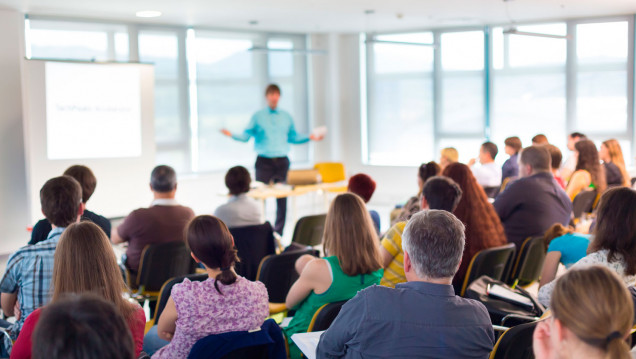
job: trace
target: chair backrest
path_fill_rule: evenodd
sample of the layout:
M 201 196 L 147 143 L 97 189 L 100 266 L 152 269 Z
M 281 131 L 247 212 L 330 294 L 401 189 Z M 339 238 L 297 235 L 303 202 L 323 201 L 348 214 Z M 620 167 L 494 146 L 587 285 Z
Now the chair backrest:
M 297 259 L 303 255 L 308 254 L 318 256 L 318 251 L 310 249 L 304 250 L 286 252 L 278 255 L 271 255 L 264 258 L 260 264 L 256 280 L 260 281 L 265 284 L 269 295 L 269 301 L 273 303 L 284 303 L 288 292 L 293 284 L 299 276 L 295 269 L 295 263 Z
M 172 278 L 165 282 L 162 287 L 159 295 L 155 309 L 154 317 L 156 321 L 160 316 L 166 305 L 171 293 L 171 291 L 174 285 L 183 282 L 183 280 L 187 278 L 191 281 L 203 281 L 209 278 L 207 274 L 189 274 Z
M 535 237 L 529 237 L 523 242 L 516 258 L 515 264 L 508 280 L 509 284 L 518 281 L 518 284 L 524 286 L 529 284 L 539 279 L 542 270 L 546 255 L 547 248 L 545 247 L 544 236 L 537 236 Z
M 263 324 L 260 330 L 252 331 L 229 332 L 225 333 L 210 335 L 199 340 L 193 345 L 187 358 L 190 359 L 236 359 L 242 358 L 267 359 L 279 359 L 286 358 L 287 354 L 285 347 L 285 340 L 280 328 L 273 319 L 268 319 Z
M 316 163 L 314 168 L 318 170 L 321 176 L 323 183 L 330 183 L 342 181 L 346 180 L 346 175 L 345 171 L 344 164 L 339 162 L 323 162 L 321 163 Z
M 236 273 L 252 281 L 255 280 L 260 262 L 264 257 L 275 253 L 275 241 L 271 224 L 268 221 L 263 224 L 251 226 L 230 228 L 230 232 L 234 239 L 235 246 L 238 251 L 238 256 L 241 260 L 235 265 Z
M 298 220 L 295 226 L 292 239 L 292 242 L 310 246 L 320 245 L 322 242 L 322 238 L 324 233 L 324 229 L 326 218 L 326 214 L 321 214 L 319 215 L 315 215 L 303 217 Z
M 573 201 L 573 212 L 574 218 L 578 218 L 582 216 L 583 213 L 592 213 L 593 209 L 595 203 L 597 192 L 593 190 L 585 190 L 587 191 L 582 191 L 578 194 L 576 196 Z
M 508 358 L 523 359 L 530 359 L 534 358 L 532 346 L 533 333 L 537 323 L 536 321 L 531 323 L 523 324 L 513 327 L 504 332 L 499 338 L 489 358 L 490 359 L 504 359 Z
M 477 252 L 472 258 L 468 268 L 466 274 L 460 295 L 464 296 L 466 289 L 470 283 L 481 276 L 486 275 L 495 280 L 500 280 L 507 275 L 507 264 L 509 260 L 513 255 L 515 251 L 515 243 L 510 243 L 503 246 L 490 248 Z
M 485 187 L 483 188 L 488 198 L 495 198 L 498 194 L 500 190 L 501 187 L 500 186 L 496 186 L 494 187 Z
M 502 193 L 507 187 L 510 183 L 517 179 L 517 176 L 513 176 L 511 177 L 507 177 L 502 180 L 502 183 L 499 190 L 499 193 Z
M 325 304 L 316 311 L 308 328 L 307 332 L 311 332 L 327 330 L 335 319 L 339 313 L 342 307 L 347 301 L 343 301 L 335 302 Z
M 196 269 L 196 264 L 190 255 L 190 251 L 183 240 L 164 243 L 154 244 L 146 246 L 142 252 L 139 273 L 137 277 L 137 284 L 139 289 L 143 292 L 155 292 L 159 291 L 165 282 L 171 278 L 194 273 Z

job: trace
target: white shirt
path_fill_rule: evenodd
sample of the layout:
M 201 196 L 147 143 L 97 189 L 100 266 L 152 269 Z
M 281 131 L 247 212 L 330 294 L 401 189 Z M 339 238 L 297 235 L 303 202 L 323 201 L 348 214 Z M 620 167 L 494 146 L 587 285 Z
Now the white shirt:
M 216 209 L 214 215 L 226 224 L 229 228 L 240 227 L 262 224 L 262 212 L 261 205 L 255 200 L 245 194 L 243 194 L 236 196 L 231 196 L 227 203 L 220 206 Z
M 470 167 L 478 183 L 483 187 L 497 187 L 501 185 L 502 179 L 502 168 L 494 162 L 484 164 L 479 165 L 481 166 L 476 166 Z
M 625 272 L 626 267 L 621 255 L 617 254 L 617 260 L 609 263 L 608 258 L 609 250 L 605 249 L 599 251 L 589 254 L 581 259 L 572 266 L 571 269 L 576 267 L 580 268 L 592 265 L 601 265 L 606 267 L 617 274 L 619 278 L 623 281 L 626 287 L 632 286 L 636 284 L 636 275 L 627 275 Z M 556 281 L 556 279 L 540 288 L 538 295 L 538 299 L 540 303 L 547 307 L 549 306 L 551 297 Z
M 159 199 L 154 199 L 151 203 L 151 207 L 154 206 L 158 205 L 161 206 L 176 206 L 180 204 L 174 199 L 166 198 L 157 198 Z

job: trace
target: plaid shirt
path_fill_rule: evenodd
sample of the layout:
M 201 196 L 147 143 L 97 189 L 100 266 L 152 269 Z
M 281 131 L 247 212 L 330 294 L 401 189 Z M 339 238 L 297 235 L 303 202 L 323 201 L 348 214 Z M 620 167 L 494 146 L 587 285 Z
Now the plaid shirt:
M 15 341 L 27 316 L 50 301 L 51 294 L 50 290 L 52 277 L 55 249 L 64 228 L 53 228 L 49 234 L 46 240 L 36 244 L 23 247 L 10 256 L 5 274 L 0 283 L 0 293 L 18 293 L 18 299 L 20 311 L 20 319 L 7 329 Z

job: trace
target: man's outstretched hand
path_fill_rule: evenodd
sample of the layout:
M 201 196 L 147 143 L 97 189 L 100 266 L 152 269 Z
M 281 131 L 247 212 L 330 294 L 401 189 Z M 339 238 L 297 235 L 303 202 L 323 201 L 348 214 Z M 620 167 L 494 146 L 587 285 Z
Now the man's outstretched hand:
M 226 136 L 231 137 L 232 135 L 232 134 L 229 130 L 225 129 L 222 129 L 221 132 L 223 134 Z
M 320 135 L 320 136 L 312 134 L 309 136 L 310 140 L 315 141 L 320 141 L 324 139 L 324 135 Z

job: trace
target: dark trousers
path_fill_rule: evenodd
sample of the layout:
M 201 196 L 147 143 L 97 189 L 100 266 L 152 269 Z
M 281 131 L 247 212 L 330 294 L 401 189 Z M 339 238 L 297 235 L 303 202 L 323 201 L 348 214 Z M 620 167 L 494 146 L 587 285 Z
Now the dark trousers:
M 267 157 L 258 156 L 255 165 L 255 170 L 256 180 L 267 184 L 272 183 L 285 183 L 290 164 L 288 157 L 267 158 Z M 283 229 L 285 224 L 287 200 L 286 198 L 277 198 L 277 210 L 276 219 L 274 227 L 274 231 L 282 235 Z

